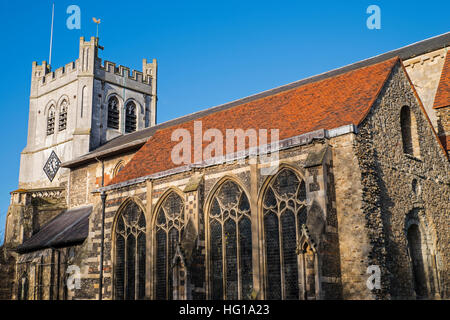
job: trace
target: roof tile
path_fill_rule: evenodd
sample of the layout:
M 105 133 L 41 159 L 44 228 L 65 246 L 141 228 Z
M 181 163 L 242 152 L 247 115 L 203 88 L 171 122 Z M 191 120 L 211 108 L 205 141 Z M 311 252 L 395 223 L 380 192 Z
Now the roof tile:
M 447 51 L 446 57 L 437 91 L 436 94 L 433 108 L 436 109 L 444 107 L 450 106 L 450 55 Z
M 202 121 L 203 134 L 207 129 L 214 128 L 220 130 L 225 138 L 226 129 L 268 129 L 279 129 L 279 136 L 280 140 L 321 129 L 331 129 L 350 124 L 358 125 L 366 116 L 384 84 L 392 69 L 399 59 L 395 57 L 385 61 L 348 72 L 281 92 L 198 118 L 196 121 Z M 112 185 L 178 167 L 171 160 L 172 149 L 180 142 L 171 140 L 172 132 L 177 129 L 187 129 L 194 138 L 194 119 L 169 127 L 158 130 L 134 156 L 131 160 L 108 185 Z M 209 143 L 204 143 L 204 147 Z

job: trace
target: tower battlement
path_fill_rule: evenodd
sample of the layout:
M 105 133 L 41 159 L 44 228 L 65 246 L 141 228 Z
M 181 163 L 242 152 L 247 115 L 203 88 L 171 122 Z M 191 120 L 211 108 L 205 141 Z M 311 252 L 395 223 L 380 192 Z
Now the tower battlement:
M 77 67 L 79 64 L 78 58 L 77 60 L 66 64 L 65 66 L 59 68 L 54 71 L 51 70 L 51 66 L 46 62 L 48 61 L 43 61 L 41 65 L 38 65 L 36 61 L 33 62 L 33 71 L 32 82 L 38 82 L 40 86 L 44 86 L 54 80 L 61 79 L 67 75 L 77 71 Z
M 45 60 L 40 65 L 34 60 L 32 67 L 32 83 L 34 83 L 39 87 L 44 87 L 51 83 L 61 80 L 64 82 L 64 78 L 69 78 L 67 75 L 71 75 L 75 76 L 82 75 L 93 75 L 102 79 L 108 79 L 113 82 L 120 83 L 126 83 L 126 81 L 122 81 L 119 77 L 134 81 L 140 85 L 148 86 L 152 86 L 152 79 L 156 78 L 157 63 L 155 58 L 151 63 L 147 63 L 147 59 L 143 59 L 143 64 L 142 71 L 134 70 L 122 65 L 116 65 L 116 63 L 104 59 L 102 66 L 102 59 L 98 57 L 98 49 L 104 49 L 98 43 L 98 39 L 92 36 L 90 41 L 85 41 L 84 37 L 80 37 L 79 55 L 78 59 L 52 71 L 52 67 Z M 67 81 L 73 80 L 71 76 Z
M 156 59 L 153 59 L 153 63 L 147 63 L 146 59 L 143 60 L 143 71 L 134 70 L 122 65 L 117 66 L 116 63 L 110 61 L 104 60 L 103 65 L 101 65 L 101 59 L 98 59 L 99 63 L 99 69 L 106 73 L 117 76 L 125 78 L 148 85 L 152 85 L 152 80 L 156 74 Z

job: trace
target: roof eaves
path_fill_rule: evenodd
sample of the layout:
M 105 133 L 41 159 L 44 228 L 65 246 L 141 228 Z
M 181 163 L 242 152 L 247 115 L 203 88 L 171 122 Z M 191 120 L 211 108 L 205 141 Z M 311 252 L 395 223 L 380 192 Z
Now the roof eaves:
M 70 168 L 79 166 L 92 161 L 97 158 L 99 159 L 103 158 L 127 151 L 139 148 L 147 142 L 151 136 L 149 137 L 136 140 L 130 142 L 125 144 L 104 150 L 96 152 L 95 151 L 87 154 L 79 158 L 69 161 L 62 163 L 60 167 Z

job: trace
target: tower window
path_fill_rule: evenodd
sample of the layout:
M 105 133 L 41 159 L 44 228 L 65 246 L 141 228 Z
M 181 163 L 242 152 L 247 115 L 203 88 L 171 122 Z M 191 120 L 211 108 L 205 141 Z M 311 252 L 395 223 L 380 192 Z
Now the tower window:
M 109 99 L 108 106 L 108 112 L 107 127 L 110 128 L 115 129 L 119 129 L 119 102 L 117 98 L 118 97 L 113 97 Z
M 47 135 L 51 135 L 54 133 L 55 125 L 55 109 L 53 105 L 52 108 L 51 106 L 48 113 L 47 124 Z
M 66 129 L 67 125 L 67 105 L 68 105 L 66 100 L 64 100 L 61 105 L 61 108 L 59 118 L 59 131 L 62 131 Z
M 126 107 L 125 124 L 125 131 L 126 133 L 130 133 L 136 131 L 136 106 L 134 102 L 129 102 Z

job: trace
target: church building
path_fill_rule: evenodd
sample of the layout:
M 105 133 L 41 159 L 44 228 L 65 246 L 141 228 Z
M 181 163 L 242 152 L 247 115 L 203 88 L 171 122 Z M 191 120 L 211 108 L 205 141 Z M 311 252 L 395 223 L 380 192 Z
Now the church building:
M 450 32 L 315 76 L 156 125 L 157 97 L 157 61 L 143 60 L 142 72 L 99 59 L 99 38 L 80 39 L 79 59 L 53 71 L 46 62 L 32 65 L 31 87 L 27 145 L 22 152 L 18 189 L 12 192 L 7 216 L 4 245 L 0 249 L 0 299 L 35 300 L 105 299 L 222 300 L 260 299 L 275 300 L 362 299 L 450 299 L 450 293 L 450 217 L 450 53 Z

